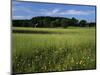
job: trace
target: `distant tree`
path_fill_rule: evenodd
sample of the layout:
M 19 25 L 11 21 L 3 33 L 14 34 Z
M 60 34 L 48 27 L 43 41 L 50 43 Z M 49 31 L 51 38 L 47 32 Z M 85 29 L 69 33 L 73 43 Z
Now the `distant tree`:
M 44 19 L 43 22 L 43 27 L 49 27 L 49 21 L 46 19 Z
M 50 28 L 57 27 L 64 27 L 65 28 L 69 26 L 76 26 L 74 27 L 79 26 L 84 27 L 88 26 L 91 27 L 96 25 L 96 23 L 94 22 L 87 23 L 87 21 L 86 20 L 82 20 L 79 22 L 76 18 L 72 17 L 70 20 L 70 18 L 58 17 L 42 16 L 38 16 L 36 17 L 31 18 L 33 19 L 27 20 L 28 19 L 24 20 L 12 20 L 12 25 L 15 27 L 48 27 L 46 28 L 52 27 Z
M 91 22 L 87 24 L 90 26 L 88 27 L 95 27 L 96 25 L 96 23 L 95 22 Z
M 68 27 L 69 21 L 70 20 L 62 19 L 61 22 L 61 26 L 65 28 Z
M 87 23 L 87 21 L 85 20 L 81 20 L 79 23 L 80 27 L 86 27 Z
M 55 24 L 54 20 L 53 22 L 52 20 L 50 23 L 50 28 L 53 28 Z
M 50 26 L 51 28 L 56 27 L 57 22 L 55 21 L 51 21 Z
M 60 19 L 56 19 L 55 22 L 55 27 L 60 27 L 61 25 Z
M 71 22 L 72 25 L 70 26 L 77 26 L 78 24 L 78 20 L 76 18 L 72 17 Z

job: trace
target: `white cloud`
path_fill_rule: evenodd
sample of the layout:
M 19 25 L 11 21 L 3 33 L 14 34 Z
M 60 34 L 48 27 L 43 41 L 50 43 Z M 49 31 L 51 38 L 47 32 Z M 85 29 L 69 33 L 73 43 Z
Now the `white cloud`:
M 48 16 L 57 15 L 88 15 L 94 13 L 94 11 L 89 10 L 85 11 L 79 10 L 67 10 L 63 11 L 60 9 L 54 8 L 56 9 L 51 10 L 41 9 L 41 12 L 40 13 L 44 15 L 50 15 Z
M 16 15 L 18 16 L 12 16 L 12 19 L 30 19 L 32 17 L 30 16 L 22 16 Z
M 60 10 L 61 9 L 55 9 L 51 12 L 54 14 L 58 13 Z
M 46 15 L 50 16 L 55 15 L 59 13 L 60 9 L 56 8 L 52 10 L 40 9 L 40 14 Z
M 76 10 L 69 10 L 59 13 L 62 15 L 88 15 L 94 12 L 92 11 L 88 11 L 90 10 L 86 11 Z

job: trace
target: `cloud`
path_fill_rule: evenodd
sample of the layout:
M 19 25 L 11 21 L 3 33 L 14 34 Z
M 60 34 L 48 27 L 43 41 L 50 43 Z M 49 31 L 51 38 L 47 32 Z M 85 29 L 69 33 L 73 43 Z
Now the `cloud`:
M 44 15 L 50 15 L 48 16 L 57 15 L 88 15 L 94 13 L 94 11 L 89 10 L 85 11 L 79 10 L 72 10 L 74 9 L 68 10 L 62 10 L 58 8 L 57 8 L 50 10 L 42 9 L 40 13 Z
M 16 15 L 18 16 L 12 16 L 12 19 L 30 19 L 32 17 L 30 16 L 22 16 Z
M 56 8 L 52 10 L 40 9 L 40 14 L 44 15 L 53 16 L 51 15 L 55 15 L 61 10 L 57 8 Z
M 51 13 L 51 14 L 55 14 L 59 12 L 61 10 L 59 9 L 54 9 Z
M 42 14 L 49 15 L 88 15 L 93 13 L 95 12 L 90 10 L 84 11 L 80 10 L 76 10 L 70 9 L 72 10 L 66 10 L 62 11 L 62 10 L 55 8 L 57 9 L 50 10 L 52 11 L 48 10 L 44 10 L 46 9 L 42 10 Z
M 76 10 L 69 10 L 59 13 L 62 15 L 88 15 L 94 12 L 92 11 L 88 11 L 90 10 L 86 11 Z

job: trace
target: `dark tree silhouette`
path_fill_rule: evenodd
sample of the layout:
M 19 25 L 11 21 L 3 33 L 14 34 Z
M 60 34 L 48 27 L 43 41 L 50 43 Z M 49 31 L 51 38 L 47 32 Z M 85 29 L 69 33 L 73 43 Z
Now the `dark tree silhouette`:
M 79 26 L 80 27 L 84 27 L 89 26 L 87 27 L 92 27 L 96 25 L 96 23 L 94 22 L 87 23 L 87 21 L 85 20 L 81 20 L 80 23 L 78 19 L 77 21 L 77 19 L 73 17 L 70 19 L 71 18 L 57 17 L 43 16 L 39 16 L 37 17 L 33 17 L 32 19 L 28 20 L 12 20 L 12 25 L 15 27 L 37 27 L 50 28 L 57 27 L 61 27 L 65 28 L 69 26 L 75 26 L 73 27 Z
M 81 20 L 79 23 L 80 27 L 85 27 L 87 25 L 87 21 L 85 20 Z
M 72 17 L 71 22 L 73 27 L 74 26 L 78 26 L 78 20 L 76 18 Z

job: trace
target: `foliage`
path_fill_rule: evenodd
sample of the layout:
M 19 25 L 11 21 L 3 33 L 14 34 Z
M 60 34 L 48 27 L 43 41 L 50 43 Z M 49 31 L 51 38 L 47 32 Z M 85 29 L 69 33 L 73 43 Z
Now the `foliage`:
M 86 27 L 87 25 L 90 26 L 95 26 L 95 23 L 92 22 L 87 24 L 88 23 L 84 20 L 82 20 L 79 22 L 80 21 L 75 18 L 74 17 L 70 19 L 71 18 L 57 17 L 43 16 L 39 16 L 37 17 L 33 17 L 32 19 L 28 20 L 14 20 L 12 21 L 12 25 L 15 27 L 37 27 L 41 28 L 39 27 L 44 28 L 48 28 L 61 27 L 66 28 L 64 27 L 72 26 L 77 27 L 75 26 L 80 27 Z M 37 26 L 34 25 L 38 24 L 37 25 Z
M 87 23 L 87 21 L 85 20 L 81 20 L 79 24 L 80 24 L 81 27 L 86 27 Z

